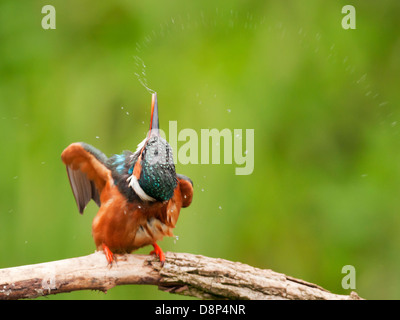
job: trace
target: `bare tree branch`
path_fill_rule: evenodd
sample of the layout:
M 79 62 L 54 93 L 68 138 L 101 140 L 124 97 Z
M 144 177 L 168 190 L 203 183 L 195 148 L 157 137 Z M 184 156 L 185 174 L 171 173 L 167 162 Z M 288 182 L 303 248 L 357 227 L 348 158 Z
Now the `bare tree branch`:
M 163 267 L 152 256 L 131 254 L 121 255 L 116 255 L 118 261 L 109 267 L 103 253 L 98 252 L 86 256 L 32 265 L 0 269 L 0 299 L 10 299 L 33 298 L 46 295 L 79 290 L 100 290 L 105 292 L 117 285 L 130 284 L 140 284 L 157 285 L 159 289 L 167 292 L 192 296 L 204 299 L 285 299 L 289 300 L 300 299 L 322 299 L 326 300 L 361 299 L 354 291 L 349 296 L 334 294 L 314 284 L 266 269 L 260 269 L 237 262 L 185 253 L 166 253 L 166 261 Z

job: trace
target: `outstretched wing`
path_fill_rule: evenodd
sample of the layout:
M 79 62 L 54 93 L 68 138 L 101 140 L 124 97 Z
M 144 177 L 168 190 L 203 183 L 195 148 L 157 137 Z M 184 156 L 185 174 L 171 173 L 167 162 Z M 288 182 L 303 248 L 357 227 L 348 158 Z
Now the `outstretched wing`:
M 191 204 L 193 196 L 193 183 L 191 179 L 181 174 L 177 174 L 178 183 L 181 191 L 182 197 L 182 207 L 187 207 Z
M 100 195 L 108 180 L 112 179 L 111 172 L 105 165 L 107 158 L 103 153 L 92 146 L 85 143 L 80 142 L 69 145 L 62 153 L 61 158 L 66 166 L 69 179 L 74 196 L 80 213 L 82 214 L 88 202 L 92 199 L 100 206 Z

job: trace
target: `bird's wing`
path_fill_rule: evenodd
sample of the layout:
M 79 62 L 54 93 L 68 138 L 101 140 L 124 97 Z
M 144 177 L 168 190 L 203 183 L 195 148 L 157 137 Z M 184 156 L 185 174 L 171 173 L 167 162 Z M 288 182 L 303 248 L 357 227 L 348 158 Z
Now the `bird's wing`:
M 187 207 L 191 204 L 193 196 L 193 183 L 191 179 L 181 174 L 177 174 L 177 177 L 182 196 L 182 207 Z
M 62 153 L 61 158 L 66 166 L 69 179 L 74 196 L 80 213 L 82 214 L 87 204 L 92 198 L 100 207 L 100 195 L 108 180 L 112 180 L 111 172 L 105 165 L 107 158 L 103 153 L 92 146 L 85 143 L 80 142 L 69 145 Z

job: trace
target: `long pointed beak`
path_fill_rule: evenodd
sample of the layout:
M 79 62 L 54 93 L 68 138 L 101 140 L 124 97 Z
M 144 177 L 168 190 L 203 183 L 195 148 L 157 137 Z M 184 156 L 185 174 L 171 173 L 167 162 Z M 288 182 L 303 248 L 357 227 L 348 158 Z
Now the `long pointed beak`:
M 157 135 L 161 134 L 159 132 L 159 124 L 158 111 L 157 94 L 153 92 L 152 96 L 151 115 L 150 130 L 149 135 L 155 134 Z

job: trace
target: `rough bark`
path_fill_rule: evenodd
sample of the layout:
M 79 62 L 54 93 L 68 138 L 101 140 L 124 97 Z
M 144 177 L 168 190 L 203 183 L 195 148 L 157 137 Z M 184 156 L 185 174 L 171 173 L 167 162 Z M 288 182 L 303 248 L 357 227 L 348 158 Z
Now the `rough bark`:
M 298 299 L 302 300 L 317 299 L 330 300 L 335 299 L 346 300 L 361 299 L 354 291 L 349 296 L 334 294 L 317 285 L 266 269 L 261 269 L 237 262 L 185 253 L 166 253 L 166 261 L 163 267 L 153 257 L 145 255 L 116 255 L 118 261 L 109 267 L 103 253 L 98 252 L 86 256 L 32 265 L 0 269 L 0 299 L 10 299 L 33 298 L 46 295 L 79 290 L 100 290 L 105 292 L 117 285 L 130 284 L 138 284 L 157 285 L 159 289 L 167 292 L 192 296 L 204 299 L 284 299 L 291 300 Z

